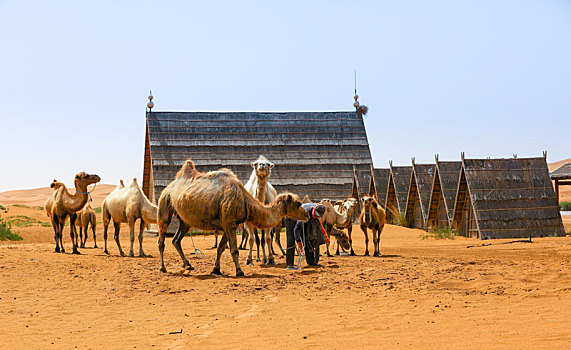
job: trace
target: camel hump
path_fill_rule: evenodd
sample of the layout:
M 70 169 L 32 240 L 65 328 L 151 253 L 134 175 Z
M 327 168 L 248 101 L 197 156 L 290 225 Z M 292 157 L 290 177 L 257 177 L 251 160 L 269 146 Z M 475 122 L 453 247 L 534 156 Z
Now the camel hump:
M 136 177 L 135 176 L 132 180 L 131 184 L 129 185 L 132 187 L 138 187 L 138 185 Z
M 181 168 L 177 173 L 175 178 L 182 177 L 186 178 L 190 178 L 194 176 L 197 171 L 197 170 L 194 163 L 191 159 L 187 159 Z

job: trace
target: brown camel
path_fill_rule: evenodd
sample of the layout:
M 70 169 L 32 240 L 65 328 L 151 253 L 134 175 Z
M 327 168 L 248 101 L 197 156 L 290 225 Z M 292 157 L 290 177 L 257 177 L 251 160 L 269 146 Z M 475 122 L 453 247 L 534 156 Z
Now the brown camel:
M 79 226 L 79 240 L 81 248 L 85 248 L 85 244 L 87 240 L 88 234 L 88 229 L 90 224 L 93 234 L 94 248 L 97 248 L 96 237 L 96 215 L 94 210 L 88 202 L 82 210 L 74 215 L 77 215 L 76 226 L 76 233 Z
M 352 234 L 353 224 L 356 220 L 358 216 L 359 203 L 357 199 L 353 197 L 349 197 L 344 201 L 337 201 L 334 206 L 337 211 L 344 214 L 348 219 L 345 225 L 340 225 L 339 228 L 346 228 L 348 233 L 350 248 L 350 255 L 355 256 L 355 254 L 352 245 Z M 339 255 L 339 245 L 337 248 L 336 255 Z
M 107 247 L 107 233 L 109 224 L 112 219 L 115 231 L 114 238 L 118 247 L 121 256 L 125 255 L 120 244 L 119 237 L 120 227 L 121 223 L 128 223 L 130 232 L 130 251 L 129 256 L 134 257 L 135 222 L 140 219 L 140 229 L 138 238 L 139 242 L 139 256 L 143 257 L 146 256 L 143 250 L 143 234 L 146 224 L 153 224 L 157 223 L 157 207 L 149 201 L 139 186 L 135 177 L 127 188 L 122 180 L 115 190 L 112 191 L 104 200 L 102 206 L 102 215 L 104 230 L 105 253 L 109 254 Z
M 76 175 L 74 180 L 75 188 L 75 194 L 70 194 L 65 185 L 55 180 L 50 186 L 55 190 L 46 201 L 44 206 L 46 210 L 47 216 L 51 218 L 52 226 L 54 230 L 54 237 L 56 245 L 55 252 L 65 252 L 62 240 L 63 229 L 68 216 L 70 216 L 70 234 L 73 246 L 72 254 L 79 254 L 77 240 L 77 236 L 75 228 L 75 223 L 77 216 L 73 214 L 81 210 L 88 201 L 88 195 L 87 186 L 96 183 L 100 181 L 100 176 L 88 174 L 81 172 Z
M 343 241 L 349 242 L 349 236 L 342 231 L 336 230 L 340 231 L 333 235 L 334 226 L 341 227 L 345 228 L 350 223 L 350 219 L 348 218 L 342 213 L 336 210 L 330 200 L 324 199 L 319 203 L 325 206 L 325 212 L 321 219 L 320 219 L 328 235 L 336 237 L 343 234 L 348 237 L 340 239 Z M 329 243 L 326 243 L 326 252 L 328 257 L 332 256 L 329 251 Z M 345 248 L 348 249 L 349 247 Z
M 245 188 L 232 171 L 225 169 L 203 173 L 198 171 L 191 160 L 187 160 L 177 174 L 175 178 L 162 192 L 159 200 L 158 215 L 160 266 L 160 271 L 166 272 L 164 261 L 165 236 L 173 215 L 176 215 L 180 222 L 179 229 L 172 240 L 183 261 L 183 266 L 188 269 L 192 269 L 191 265 L 184 255 L 180 243 L 182 239 L 191 228 L 213 231 L 217 230 L 223 232 L 217 250 L 217 257 L 212 274 L 220 275 L 220 258 L 228 242 L 235 265 L 237 277 L 245 275 L 240 267 L 237 245 L 236 229 L 241 223 L 248 222 L 261 229 L 269 229 L 273 227 L 285 216 L 295 219 L 308 220 L 309 216 L 301 206 L 301 202 L 297 196 L 289 193 L 281 194 L 269 205 L 264 205 L 253 197 Z
M 385 224 L 385 211 L 376 200 L 375 195 L 368 194 L 362 197 L 363 208 L 360 217 L 361 228 L 365 236 L 365 241 L 366 245 L 365 256 L 369 256 L 368 243 L 369 242 L 367 228 L 371 229 L 374 243 L 374 256 L 380 256 L 380 236 Z

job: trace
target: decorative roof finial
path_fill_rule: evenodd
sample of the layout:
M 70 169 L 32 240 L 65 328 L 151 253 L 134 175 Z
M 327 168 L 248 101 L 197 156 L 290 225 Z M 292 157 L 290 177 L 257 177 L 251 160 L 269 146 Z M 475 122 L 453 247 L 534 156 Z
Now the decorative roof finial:
M 148 109 L 149 107 L 149 112 L 151 112 L 151 111 L 154 106 L 154 102 L 152 101 L 153 99 L 152 91 L 150 91 L 150 93 L 148 97 L 149 101 L 147 104 Z
M 354 78 L 355 86 L 354 90 L 355 94 L 354 97 L 355 103 L 354 101 L 353 106 L 356 108 L 356 112 L 360 115 L 366 115 L 368 111 L 368 107 L 364 105 L 360 105 L 359 101 L 358 100 L 359 97 L 357 93 L 356 82 L 356 69 L 354 72 Z

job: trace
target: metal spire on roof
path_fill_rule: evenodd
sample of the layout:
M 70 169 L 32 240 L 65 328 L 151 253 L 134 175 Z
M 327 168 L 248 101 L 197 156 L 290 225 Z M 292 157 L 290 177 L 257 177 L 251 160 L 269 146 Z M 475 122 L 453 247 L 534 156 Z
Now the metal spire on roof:
M 151 89 L 148 97 L 149 101 L 147 104 L 148 109 L 149 107 L 149 112 L 151 112 L 151 111 L 154 106 L 154 102 L 153 101 L 152 102 L 153 98 L 152 92 Z

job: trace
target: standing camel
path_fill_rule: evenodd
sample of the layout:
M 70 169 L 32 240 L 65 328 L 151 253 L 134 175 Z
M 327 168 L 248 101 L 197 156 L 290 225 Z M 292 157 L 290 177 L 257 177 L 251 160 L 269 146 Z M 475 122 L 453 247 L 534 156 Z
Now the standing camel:
M 273 186 L 269 183 L 268 179 L 271 174 L 271 170 L 275 165 L 270 162 L 261 154 L 256 161 L 251 163 L 253 169 L 249 180 L 244 186 L 249 193 L 263 204 L 266 205 L 272 202 L 276 198 L 277 193 Z M 263 263 L 268 264 L 275 264 L 272 248 L 272 238 L 269 230 L 262 230 L 262 242 L 261 242 L 263 257 Z M 252 266 L 252 254 L 255 236 L 257 237 L 257 227 L 249 222 L 247 222 L 243 225 L 245 229 L 243 235 L 247 233 L 249 240 L 249 252 L 246 264 Z M 257 255 L 257 261 L 260 261 L 259 252 L 260 248 L 258 244 Z M 264 242 L 268 247 L 268 255 L 266 258 L 265 246 Z M 278 239 L 278 245 L 283 253 L 284 252 Z
M 143 250 L 143 234 L 146 224 L 153 224 L 157 223 L 157 207 L 149 201 L 139 186 L 134 177 L 129 187 L 125 187 L 122 179 L 115 190 L 112 191 L 104 200 L 102 206 L 102 214 L 104 230 L 105 253 L 109 254 L 107 247 L 107 236 L 108 226 L 112 218 L 115 231 L 114 238 L 119 249 L 121 256 L 125 256 L 120 244 L 119 237 L 120 227 L 121 223 L 128 223 L 130 232 L 130 249 L 129 256 L 134 257 L 135 222 L 140 218 L 139 245 L 139 256 L 143 257 L 146 256 Z
M 345 232 L 339 231 L 334 234 L 334 230 L 335 226 L 340 227 L 347 227 L 348 224 L 350 224 L 350 219 L 340 212 L 335 209 L 330 200 L 324 199 L 319 203 L 323 205 L 326 209 L 324 215 L 320 219 L 326 231 L 329 236 L 338 236 Z M 332 256 L 329 251 L 329 241 L 326 244 L 326 252 L 328 257 Z M 347 241 L 348 243 L 348 236 Z
M 97 248 L 96 237 L 96 215 L 94 210 L 88 202 L 82 210 L 74 215 L 77 215 L 76 226 L 79 227 L 79 237 L 80 247 L 85 249 L 85 244 L 87 240 L 88 234 L 88 228 L 90 224 L 93 234 L 94 248 Z M 76 230 L 77 233 L 77 227 Z
M 340 225 L 339 228 L 346 228 L 348 233 L 349 238 L 350 250 L 350 255 L 355 256 L 355 254 L 352 245 L 352 226 L 358 216 L 359 203 L 357 199 L 353 197 L 349 197 L 344 201 L 337 201 L 334 206 L 337 211 L 343 213 L 348 219 L 344 225 Z M 336 255 L 339 255 L 339 245 L 337 248 Z
M 173 239 L 173 243 L 183 261 L 183 268 L 192 269 L 191 265 L 184 255 L 181 245 L 181 240 L 191 228 L 213 231 L 217 230 L 223 232 L 217 250 L 217 257 L 212 274 L 220 275 L 220 258 L 228 243 L 236 269 L 236 277 L 245 275 L 239 265 L 236 230 L 241 223 L 250 222 L 256 227 L 264 229 L 273 228 L 285 215 L 294 219 L 308 220 L 309 216 L 301 206 L 301 202 L 297 196 L 289 193 L 281 194 L 269 205 L 264 205 L 253 197 L 245 188 L 232 171 L 225 169 L 203 173 L 198 171 L 191 160 L 187 160 L 181 168 L 172 182 L 162 191 L 158 206 L 158 215 L 160 266 L 160 271 L 166 272 L 163 258 L 165 245 L 165 236 L 173 214 L 179 219 L 180 223 L 179 229 Z
M 363 207 L 360 217 L 360 226 L 365 236 L 365 243 L 366 245 L 365 256 L 369 256 L 368 243 L 369 242 L 367 228 L 371 229 L 374 243 L 374 256 L 376 257 L 380 256 L 380 236 L 385 224 L 385 211 L 379 204 L 376 199 L 374 194 L 369 194 L 362 197 Z
M 65 185 L 55 180 L 50 186 L 55 189 L 46 201 L 44 206 L 46 210 L 47 216 L 51 218 L 52 226 L 54 230 L 54 237 L 56 245 L 55 250 L 56 253 L 65 252 L 62 240 L 63 229 L 68 216 L 70 216 L 70 234 L 73 246 L 72 254 L 80 254 L 78 250 L 77 237 L 75 229 L 75 223 L 77 216 L 73 214 L 81 210 L 87 202 L 88 198 L 87 186 L 99 182 L 101 178 L 97 175 L 92 175 L 81 172 L 76 175 L 74 180 L 75 190 L 75 194 L 70 194 Z

